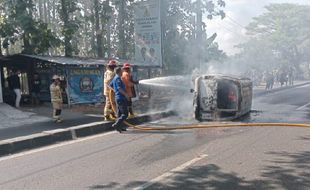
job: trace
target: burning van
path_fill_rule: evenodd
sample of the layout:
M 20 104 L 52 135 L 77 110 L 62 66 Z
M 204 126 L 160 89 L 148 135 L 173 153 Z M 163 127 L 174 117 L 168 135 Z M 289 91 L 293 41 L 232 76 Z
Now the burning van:
M 252 104 L 252 81 L 247 78 L 236 77 L 220 75 L 206 75 L 197 77 L 194 82 L 195 86 L 193 91 L 194 93 L 194 116 L 198 121 L 207 120 L 232 120 L 240 117 L 250 112 Z

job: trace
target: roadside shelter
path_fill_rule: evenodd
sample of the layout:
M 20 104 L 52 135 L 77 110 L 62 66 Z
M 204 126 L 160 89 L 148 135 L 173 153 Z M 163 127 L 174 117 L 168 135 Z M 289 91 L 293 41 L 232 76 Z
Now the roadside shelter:
M 38 72 L 41 80 L 41 101 L 50 101 L 50 96 L 49 87 L 51 83 L 52 76 L 56 74 L 62 76 L 63 80 L 62 81 L 63 93 L 65 102 L 69 104 L 92 103 L 103 102 L 102 88 L 103 90 L 103 76 L 105 60 L 78 58 L 56 57 L 31 55 L 17 54 L 18 55 L 7 56 L 0 64 L 0 69 L 2 77 L 2 88 L 5 102 L 12 104 L 14 95 L 10 89 L 6 80 L 13 68 L 21 71 L 21 75 L 20 77 L 21 81 L 22 101 L 27 102 L 31 95 L 33 75 Z
M 70 104 L 97 103 L 101 103 L 104 101 L 103 96 L 103 74 L 105 70 L 105 64 L 109 61 L 105 59 L 100 59 L 80 58 L 76 57 L 72 58 L 56 56 L 45 56 L 18 54 L 0 58 L 0 74 L 1 76 L 0 93 L 2 89 L 3 101 L 14 106 L 15 93 L 9 89 L 7 79 L 13 68 L 21 71 L 20 77 L 22 97 L 22 103 L 30 102 L 33 76 L 36 72 L 39 74 L 41 81 L 41 95 L 40 100 L 44 102 L 50 101 L 50 96 L 49 87 L 51 83 L 52 76 L 55 74 L 62 76 L 64 80 L 62 82 L 64 102 Z M 129 61 L 129 63 L 133 65 L 133 76 L 135 80 L 138 80 L 152 78 L 158 76 L 161 69 L 157 67 L 144 66 L 138 63 L 134 64 Z M 150 93 L 149 89 L 136 89 L 142 94 L 148 93 L 150 98 Z M 117 60 L 122 65 L 126 60 Z

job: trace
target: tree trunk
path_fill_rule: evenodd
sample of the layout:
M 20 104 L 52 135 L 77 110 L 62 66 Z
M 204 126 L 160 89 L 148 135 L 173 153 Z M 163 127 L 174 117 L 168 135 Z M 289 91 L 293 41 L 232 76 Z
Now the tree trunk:
M 43 5 L 42 0 L 38 0 L 39 14 L 40 20 L 44 21 L 43 20 Z
M 64 25 L 63 28 L 63 32 L 65 40 L 64 39 L 65 51 L 65 56 L 68 57 L 72 57 L 72 46 L 70 41 L 71 41 L 72 36 L 71 36 L 67 34 L 69 19 L 68 11 L 66 5 L 66 0 L 61 0 L 61 8 L 63 9 L 61 9 L 63 16 L 62 14 L 63 18 Z
M 0 37 L 0 56 L 3 56 L 2 49 L 2 41 Z
M 105 56 L 103 56 L 102 39 L 102 31 L 100 27 L 100 22 L 99 9 L 100 9 L 98 0 L 94 0 L 95 20 L 96 39 L 97 45 L 97 55 L 99 58 L 103 58 Z
M 25 32 L 23 35 L 23 40 L 24 46 L 23 53 L 28 54 L 32 54 L 32 52 L 30 43 L 29 38 L 29 34 Z
M 111 19 L 112 21 L 111 16 L 112 16 L 110 12 L 109 11 L 109 15 L 106 15 L 110 17 L 109 18 L 107 24 L 107 50 L 108 58 L 111 58 Z M 106 1 L 107 5 L 107 8 L 110 9 L 110 0 L 108 0 Z
M 48 16 L 47 18 L 48 13 L 47 8 L 47 2 L 45 2 L 43 3 L 44 13 L 44 21 L 45 23 L 49 23 L 48 20 Z
M 52 6 L 50 0 L 46 2 L 46 5 L 47 9 L 45 13 L 47 18 L 47 23 L 51 23 L 51 18 L 50 9 Z
M 125 0 L 121 0 L 120 4 L 119 13 L 119 27 L 118 25 L 119 31 L 119 55 L 121 59 L 126 59 L 125 44 L 125 39 L 124 22 L 125 6 L 126 2 Z
M 90 43 L 91 45 L 91 52 L 92 56 L 95 55 L 96 57 L 96 42 L 95 37 L 96 39 L 95 34 L 95 24 L 94 20 L 95 22 L 94 13 L 92 9 L 91 12 L 91 32 L 92 30 L 91 34 L 90 38 L 91 37 Z

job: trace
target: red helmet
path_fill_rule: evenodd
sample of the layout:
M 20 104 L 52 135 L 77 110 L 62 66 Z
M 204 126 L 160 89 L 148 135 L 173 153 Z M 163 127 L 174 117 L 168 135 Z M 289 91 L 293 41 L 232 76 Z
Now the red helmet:
M 128 63 L 124 63 L 122 68 L 124 69 L 131 68 L 131 65 Z
M 110 66 L 116 66 L 117 63 L 116 60 L 110 60 L 107 65 Z

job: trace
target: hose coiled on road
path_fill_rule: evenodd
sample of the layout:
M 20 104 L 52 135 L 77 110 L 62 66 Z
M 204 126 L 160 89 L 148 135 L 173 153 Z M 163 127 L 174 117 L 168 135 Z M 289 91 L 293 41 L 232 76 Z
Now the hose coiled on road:
M 130 124 L 129 122 L 125 121 L 124 122 L 125 124 L 134 129 L 144 131 L 165 131 L 178 130 L 193 129 L 197 129 L 218 128 L 222 128 L 243 127 L 296 127 L 301 128 L 310 127 L 310 123 L 236 123 L 206 124 L 188 125 L 173 127 L 148 127 Z M 116 115 L 116 106 L 114 101 L 111 101 L 112 109 L 115 115 Z M 112 100 L 112 93 L 109 93 L 109 99 Z

